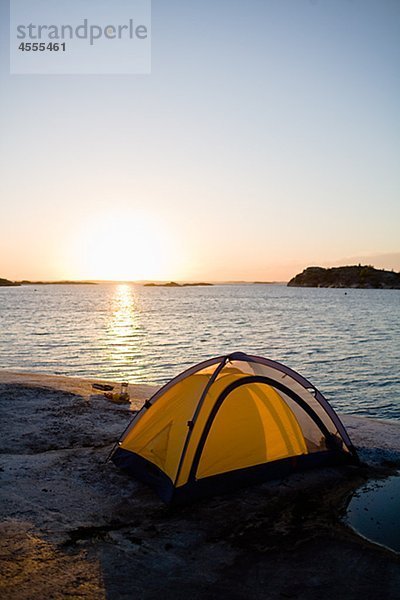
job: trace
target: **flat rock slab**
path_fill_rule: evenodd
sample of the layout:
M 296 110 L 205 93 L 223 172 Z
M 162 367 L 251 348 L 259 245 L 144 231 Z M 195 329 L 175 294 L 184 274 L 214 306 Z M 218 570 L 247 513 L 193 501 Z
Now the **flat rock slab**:
M 1 559 L 0 598 L 12 600 L 53 598 L 122 599 L 182 598 L 201 599 L 275 599 L 289 598 L 400 599 L 400 557 L 359 538 L 339 521 L 349 494 L 370 476 L 388 472 L 400 464 L 400 427 L 396 424 L 349 416 L 343 418 L 363 461 L 371 466 L 318 470 L 296 475 L 174 510 L 166 508 L 149 488 L 122 473 L 106 460 L 115 441 L 129 422 L 133 411 L 155 390 L 150 386 L 130 386 L 132 406 L 110 404 L 101 394 L 93 394 L 90 381 L 74 379 L 0 372 L 0 416 L 3 435 L 0 441 L 0 511 Z

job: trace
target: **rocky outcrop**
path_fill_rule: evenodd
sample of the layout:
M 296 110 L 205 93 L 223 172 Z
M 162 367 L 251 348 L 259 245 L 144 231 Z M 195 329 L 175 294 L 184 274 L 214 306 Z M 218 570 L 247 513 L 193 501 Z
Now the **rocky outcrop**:
M 364 467 L 334 467 L 304 472 L 173 510 L 166 508 L 152 490 L 106 461 L 108 455 L 133 416 L 127 405 L 115 405 L 93 390 L 90 380 L 0 370 L 0 411 L 2 418 L 2 434 L 0 438 L 0 598 L 6 600 L 80 599 L 89 600 L 111 599 L 170 600 L 205 600 L 226 598 L 230 600 L 303 598 L 331 600 L 360 598 L 394 600 L 400 588 L 400 562 L 398 556 L 359 537 L 341 521 L 348 497 L 369 479 L 393 474 L 400 463 L 399 424 L 345 415 L 344 425 L 351 427 L 351 437 L 359 452 Z M 150 386 L 130 385 L 131 409 L 137 409 L 157 390 Z
M 400 273 L 384 270 L 376 269 L 371 266 L 346 266 L 329 268 L 315 267 L 309 267 L 289 281 L 287 285 L 293 287 L 320 287 L 343 288 L 369 288 L 392 289 L 400 289 Z

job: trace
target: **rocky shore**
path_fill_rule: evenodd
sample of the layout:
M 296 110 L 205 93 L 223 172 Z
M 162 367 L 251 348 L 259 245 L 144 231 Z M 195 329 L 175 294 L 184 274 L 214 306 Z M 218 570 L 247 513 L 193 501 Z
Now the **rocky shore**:
M 73 598 L 92 599 L 228 599 L 233 600 L 299 598 L 308 599 L 398 599 L 400 595 L 400 557 L 359 537 L 344 525 L 340 519 L 350 493 L 369 478 L 391 474 L 400 464 L 400 424 L 344 415 L 344 421 L 364 463 L 362 467 L 334 468 L 300 474 L 174 510 L 166 508 L 150 489 L 125 475 L 105 460 L 133 413 L 154 390 L 151 386 L 130 386 L 132 405 L 113 404 L 91 389 L 91 380 L 0 371 L 1 450 L 1 558 L 0 595 L 3 600 L 32 600 Z

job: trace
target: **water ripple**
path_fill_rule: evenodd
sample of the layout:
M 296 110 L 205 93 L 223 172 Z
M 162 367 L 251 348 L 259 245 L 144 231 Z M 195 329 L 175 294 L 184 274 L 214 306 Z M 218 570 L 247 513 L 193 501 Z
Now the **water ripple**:
M 351 290 L 345 295 L 342 290 L 289 288 L 282 286 L 216 286 L 204 288 L 149 288 L 133 285 L 100 285 L 96 286 L 39 286 L 36 292 L 31 286 L 0 289 L 0 367 L 62 374 L 161 384 L 191 365 L 212 356 L 240 350 L 269 357 L 287 364 L 311 380 L 340 411 L 400 419 L 400 292 L 388 290 Z

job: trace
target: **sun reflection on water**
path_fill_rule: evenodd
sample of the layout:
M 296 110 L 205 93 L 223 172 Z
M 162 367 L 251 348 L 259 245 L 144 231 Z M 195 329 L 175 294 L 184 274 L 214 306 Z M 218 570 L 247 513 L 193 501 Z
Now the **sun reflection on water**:
M 108 343 L 107 360 L 121 368 L 121 375 L 118 379 L 122 380 L 126 378 L 125 372 L 127 367 L 131 368 L 133 363 L 141 356 L 141 330 L 140 313 L 134 287 L 128 284 L 120 284 L 115 287 L 115 291 L 111 301 L 111 309 L 107 326 L 107 335 Z

